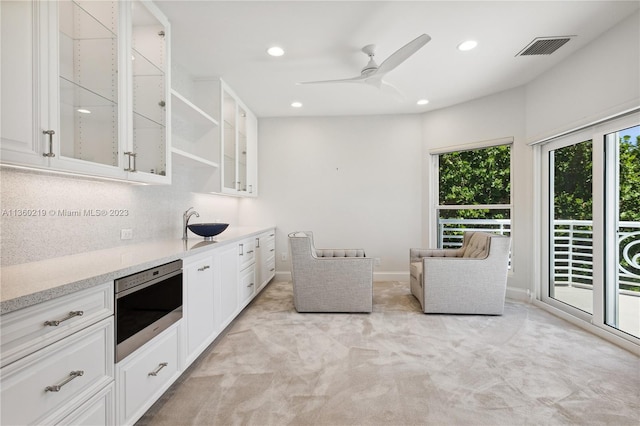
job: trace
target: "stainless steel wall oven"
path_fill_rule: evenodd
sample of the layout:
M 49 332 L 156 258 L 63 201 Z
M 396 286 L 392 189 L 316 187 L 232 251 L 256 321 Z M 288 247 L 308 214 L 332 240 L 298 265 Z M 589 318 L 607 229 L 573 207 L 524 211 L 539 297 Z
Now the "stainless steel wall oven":
M 177 321 L 182 317 L 183 292 L 182 273 L 182 259 L 115 280 L 116 363 L 120 361 Z

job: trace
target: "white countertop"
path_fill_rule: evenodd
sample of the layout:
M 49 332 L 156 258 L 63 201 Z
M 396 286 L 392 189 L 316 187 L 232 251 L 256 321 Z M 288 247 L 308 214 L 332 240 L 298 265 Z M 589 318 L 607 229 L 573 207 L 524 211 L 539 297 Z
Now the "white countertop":
M 209 242 L 197 237 L 184 241 L 180 239 L 164 239 L 150 240 L 137 244 L 133 244 L 23 264 L 0 268 L 0 315 L 97 285 L 172 261 L 219 247 L 275 228 L 275 227 L 230 227 L 217 237 L 217 242 Z

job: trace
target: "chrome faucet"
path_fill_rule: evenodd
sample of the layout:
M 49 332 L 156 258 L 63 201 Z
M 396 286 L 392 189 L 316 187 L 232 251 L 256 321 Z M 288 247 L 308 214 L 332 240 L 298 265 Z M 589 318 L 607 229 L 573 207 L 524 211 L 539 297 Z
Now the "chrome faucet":
M 199 213 L 195 211 L 190 211 L 194 208 L 192 206 L 183 213 L 183 240 L 187 240 L 188 238 L 187 232 L 188 226 L 188 222 L 191 217 L 191 216 L 196 215 L 196 217 L 199 217 Z

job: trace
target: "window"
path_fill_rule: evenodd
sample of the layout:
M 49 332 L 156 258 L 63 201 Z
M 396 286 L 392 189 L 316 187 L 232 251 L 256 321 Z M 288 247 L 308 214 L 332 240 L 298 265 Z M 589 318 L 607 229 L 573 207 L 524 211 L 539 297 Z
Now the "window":
M 510 235 L 511 231 L 511 144 L 498 144 L 493 146 L 439 153 L 436 157 L 437 163 L 438 201 L 436 209 L 439 248 L 454 248 L 462 246 L 463 231 L 484 231 Z

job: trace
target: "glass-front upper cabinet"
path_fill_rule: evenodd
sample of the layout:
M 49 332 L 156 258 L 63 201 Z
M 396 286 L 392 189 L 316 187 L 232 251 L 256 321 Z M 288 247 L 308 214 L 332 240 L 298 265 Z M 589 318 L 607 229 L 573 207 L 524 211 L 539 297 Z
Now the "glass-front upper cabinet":
M 237 154 L 238 158 L 237 163 L 238 168 L 237 172 L 238 178 L 238 190 L 244 192 L 248 191 L 247 170 L 247 113 L 240 105 L 238 108 L 238 132 L 237 137 L 238 145 Z
M 131 84 L 132 102 L 132 133 L 130 150 L 125 152 L 127 167 L 138 173 L 155 174 L 161 176 L 171 176 L 168 170 L 168 160 L 169 148 L 167 142 L 167 114 L 169 98 L 169 90 L 167 82 L 168 56 L 168 22 L 159 14 L 153 5 L 147 2 L 134 1 L 130 3 L 131 9 L 131 57 L 132 80 Z
M 84 0 L 60 0 L 56 1 L 3 1 L 1 6 L 2 110 L 1 150 L 3 163 L 96 176 L 154 183 L 170 183 L 169 141 L 166 125 L 170 108 L 168 99 L 167 74 L 170 64 L 167 34 L 169 23 L 159 9 L 150 1 Z
M 119 122 L 118 106 L 120 97 L 118 80 L 119 72 L 118 38 L 119 6 L 118 1 L 77 1 L 63 0 L 58 2 L 59 48 L 59 115 L 60 125 L 58 139 L 60 144 L 59 153 L 61 157 L 76 159 L 111 166 L 118 166 Z M 51 129 L 49 135 L 52 139 L 56 129 Z
M 234 192 L 238 190 L 238 184 L 236 175 L 237 171 L 237 119 L 236 114 L 237 104 L 235 99 L 223 87 L 222 91 L 223 139 L 223 192 Z
M 221 81 L 221 106 L 224 125 L 222 130 L 223 168 L 222 173 L 223 179 L 222 192 L 230 194 L 245 196 L 257 196 L 256 182 L 257 174 L 257 120 L 255 116 L 238 98 L 225 83 Z

